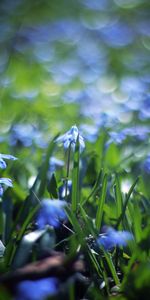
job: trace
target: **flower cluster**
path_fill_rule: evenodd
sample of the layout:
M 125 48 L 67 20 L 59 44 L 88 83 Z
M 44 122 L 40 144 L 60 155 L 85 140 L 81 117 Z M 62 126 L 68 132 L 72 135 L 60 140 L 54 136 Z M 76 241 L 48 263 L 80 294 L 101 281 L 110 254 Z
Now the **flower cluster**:
M 0 167 L 1 169 L 5 169 L 7 166 L 7 165 L 4 159 L 12 160 L 16 160 L 17 158 L 11 155 L 4 154 L 0 154 Z M 11 179 L 7 178 L 0 178 L 0 197 L 2 196 L 4 191 L 3 188 L 3 184 L 9 187 L 13 187 L 13 185 Z

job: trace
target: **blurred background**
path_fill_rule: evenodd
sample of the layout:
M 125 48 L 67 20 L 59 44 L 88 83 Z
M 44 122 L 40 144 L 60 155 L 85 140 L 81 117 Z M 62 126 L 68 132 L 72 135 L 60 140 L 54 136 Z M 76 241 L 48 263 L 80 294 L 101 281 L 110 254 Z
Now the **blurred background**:
M 120 145 L 124 140 L 132 138 L 138 143 L 149 141 L 150 125 L 149 121 L 150 113 L 150 72 L 150 2 L 146 0 L 61 0 L 38 0 L 34 1 L 26 0 L 1 0 L 0 5 L 0 84 L 1 88 L 0 105 L 0 140 L 1 152 L 20 153 L 22 146 L 33 150 L 36 148 L 41 153 L 51 138 L 59 132 L 63 133 L 76 123 L 79 127 L 87 141 L 94 142 L 99 134 L 105 129 L 109 131 L 108 145 L 112 142 Z

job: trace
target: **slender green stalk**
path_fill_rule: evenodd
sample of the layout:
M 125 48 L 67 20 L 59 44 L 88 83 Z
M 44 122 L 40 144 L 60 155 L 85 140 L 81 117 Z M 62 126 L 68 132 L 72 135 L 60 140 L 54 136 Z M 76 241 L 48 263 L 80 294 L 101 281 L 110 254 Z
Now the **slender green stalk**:
M 103 214 L 103 210 L 106 196 L 107 186 L 108 175 L 106 174 L 105 173 L 102 183 L 102 187 L 101 196 L 99 200 L 97 213 L 96 215 L 96 219 L 95 224 L 96 222 L 96 227 L 98 230 L 99 231 L 101 227 L 102 220 Z
M 129 191 L 126 196 L 125 202 L 122 209 L 122 212 L 119 218 L 118 219 L 117 223 L 115 227 L 117 230 L 122 221 L 125 215 L 126 210 L 128 203 L 128 202 L 133 191 L 139 179 L 139 177 L 137 177 L 137 178 L 129 190 Z
M 117 220 L 120 216 L 122 212 L 123 200 L 122 194 L 121 191 L 119 178 L 118 174 L 116 174 L 115 183 L 114 189 L 115 193 L 116 204 L 117 218 Z M 122 223 L 121 221 L 119 228 L 117 228 L 121 230 L 122 228 Z
M 103 169 L 101 169 L 98 175 L 97 179 L 91 192 L 89 196 L 83 201 L 82 200 L 82 205 L 86 205 L 84 204 L 90 200 L 88 199 L 90 199 L 95 196 L 97 192 L 100 187 L 101 179 L 102 179 Z
M 69 174 L 70 166 L 70 162 L 71 148 L 71 142 L 68 149 L 67 162 L 67 169 L 66 173 L 65 186 L 65 198 L 67 201 L 67 197 L 68 183 Z
M 116 272 L 115 267 L 112 260 L 111 256 L 108 252 L 104 251 L 105 258 L 109 267 L 110 270 L 113 278 L 115 282 L 116 285 L 119 285 L 120 283 L 118 276 Z
M 77 209 L 79 201 L 79 163 L 80 159 L 79 142 L 79 135 L 76 142 L 76 143 L 74 155 L 73 171 L 72 176 L 72 211 L 76 213 L 77 211 Z
M 10 245 L 10 249 L 9 250 L 7 246 L 7 250 L 5 254 L 5 261 L 7 265 L 11 265 L 12 262 L 18 246 L 18 244 L 20 241 L 28 225 L 31 221 L 37 212 L 40 206 L 40 204 L 39 204 L 33 208 L 28 216 L 25 220 L 20 230 L 16 240 L 15 243 Z
M 47 181 L 47 173 L 49 166 L 49 160 L 55 147 L 55 143 L 54 142 L 57 136 L 49 143 L 49 144 L 46 155 L 45 159 L 42 165 L 40 175 L 39 174 L 40 184 L 39 189 L 38 194 L 37 192 L 39 198 L 41 198 L 43 196 L 45 189 Z

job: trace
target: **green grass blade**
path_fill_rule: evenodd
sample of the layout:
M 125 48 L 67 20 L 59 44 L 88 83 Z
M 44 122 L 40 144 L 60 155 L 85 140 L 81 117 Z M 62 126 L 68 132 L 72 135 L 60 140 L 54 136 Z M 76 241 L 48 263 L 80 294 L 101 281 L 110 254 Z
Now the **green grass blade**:
M 55 137 L 49 144 L 46 155 L 45 159 L 41 168 L 40 177 L 39 175 L 40 183 L 39 190 L 37 195 L 40 199 L 43 196 L 47 182 L 47 174 L 49 166 L 49 160 L 52 154 L 56 144 L 55 144 L 54 140 L 55 141 L 57 137 L 56 135 Z
M 69 220 L 73 228 L 74 232 L 78 237 L 78 241 L 82 244 L 84 243 L 84 237 L 82 229 L 76 217 L 72 211 L 69 207 L 66 207 L 65 210 Z
M 108 176 L 109 175 L 105 174 L 103 179 L 102 184 L 101 196 L 99 200 L 97 213 L 96 216 L 96 220 L 95 222 L 97 230 L 99 231 L 101 227 L 102 220 L 103 214 L 103 210 L 106 197 L 107 187 Z
M 94 238 L 97 234 L 97 232 L 96 232 L 94 227 L 91 221 L 92 221 L 86 213 L 82 206 L 80 204 L 79 208 L 80 206 L 80 210 L 81 216 L 85 224 L 86 230 L 88 235 L 91 234 L 93 235 Z
M 47 189 L 49 193 L 51 198 L 58 199 L 58 189 L 56 177 L 54 173 L 53 173 L 50 179 L 48 184 Z
M 108 252 L 104 251 L 105 258 L 109 267 L 110 270 L 113 278 L 116 285 L 119 285 L 120 283 L 118 276 L 116 272 L 115 267 L 112 260 L 111 256 Z
M 123 199 L 121 191 L 119 178 L 117 174 L 116 173 L 115 184 L 114 188 L 115 192 L 116 206 L 117 215 L 117 219 L 119 218 L 122 212 Z M 122 229 L 122 224 L 120 223 L 119 229 Z
M 142 238 L 143 231 L 142 230 L 142 216 L 141 211 L 139 205 L 140 204 L 136 201 L 133 202 L 135 203 L 129 203 L 128 208 L 129 208 L 130 216 L 130 220 L 132 220 L 133 231 L 134 233 L 136 243 L 140 242 L 140 241 Z
M 97 192 L 100 187 L 101 179 L 102 179 L 103 169 L 101 169 L 98 175 L 97 179 L 93 188 L 90 194 L 87 199 L 84 200 L 82 204 L 83 205 L 88 201 L 90 201 L 88 200 L 95 196 Z
M 117 223 L 115 227 L 117 230 L 122 221 L 125 215 L 126 210 L 128 203 L 129 200 L 134 189 L 137 184 L 138 180 L 139 182 L 139 177 L 137 177 L 137 178 L 129 190 L 129 191 L 126 196 L 125 202 L 122 209 L 122 212 L 119 218 L 118 219 Z
M 89 265 L 91 265 L 91 269 L 95 270 L 98 276 L 101 277 L 102 275 L 102 271 L 100 267 L 100 265 L 96 257 L 96 256 L 90 247 L 87 245 L 86 248 L 87 256 L 88 254 Z
M 33 208 L 32 209 L 22 225 L 18 235 L 14 243 L 13 239 L 11 239 L 7 246 L 4 257 L 5 259 L 5 264 L 7 265 L 11 265 L 12 262 L 18 246 L 18 244 L 20 241 L 27 227 L 32 220 L 35 215 L 37 212 L 40 206 L 41 205 L 37 205 Z

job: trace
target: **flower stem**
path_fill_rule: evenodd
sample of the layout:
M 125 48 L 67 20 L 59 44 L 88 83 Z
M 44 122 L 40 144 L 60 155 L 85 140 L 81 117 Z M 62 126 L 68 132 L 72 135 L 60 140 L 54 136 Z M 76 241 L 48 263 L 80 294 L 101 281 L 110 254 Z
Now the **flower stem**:
M 67 162 L 67 169 L 65 183 L 65 198 L 67 201 L 67 196 L 68 184 L 69 172 L 70 166 L 70 162 L 71 148 L 71 141 L 68 149 Z

